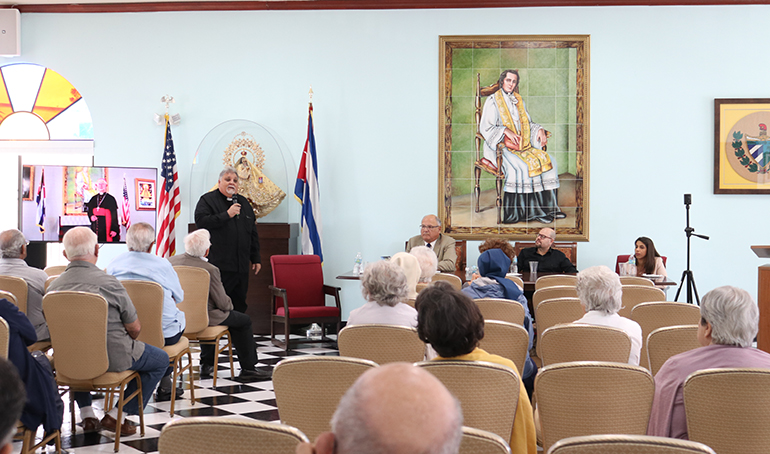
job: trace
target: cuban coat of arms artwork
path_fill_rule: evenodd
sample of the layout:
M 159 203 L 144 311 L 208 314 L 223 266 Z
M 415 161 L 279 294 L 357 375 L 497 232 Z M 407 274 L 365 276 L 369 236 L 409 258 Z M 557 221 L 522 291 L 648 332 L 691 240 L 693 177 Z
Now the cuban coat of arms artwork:
M 770 99 L 715 99 L 715 161 L 714 194 L 770 194 L 770 139 L 768 135 L 768 125 L 770 125 Z

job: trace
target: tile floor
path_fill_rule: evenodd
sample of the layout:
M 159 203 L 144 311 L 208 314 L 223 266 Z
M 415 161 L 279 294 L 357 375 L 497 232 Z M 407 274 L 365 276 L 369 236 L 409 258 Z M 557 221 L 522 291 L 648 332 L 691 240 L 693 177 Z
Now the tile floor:
M 196 377 L 194 382 L 196 403 L 192 406 L 189 396 L 189 390 L 185 390 L 183 398 L 176 401 L 174 418 L 169 416 L 170 402 L 155 402 L 153 397 L 145 409 L 144 414 L 146 430 L 144 438 L 138 434 L 128 437 L 121 437 L 120 454 L 155 453 L 158 449 L 158 438 L 163 427 L 169 420 L 198 416 L 220 416 L 271 421 L 279 421 L 272 381 L 260 381 L 243 384 L 229 379 L 238 375 L 240 368 L 234 353 L 235 374 L 231 374 L 228 358 L 222 354 L 219 359 L 217 387 L 213 388 L 213 379 L 200 380 L 197 376 L 199 361 L 199 350 L 194 346 L 193 361 Z M 65 398 L 64 422 L 62 428 L 62 451 L 75 454 L 112 453 L 114 445 L 114 433 L 104 430 L 99 433 L 83 434 L 82 428 L 78 425 L 74 434 L 70 432 L 68 393 Z M 283 350 L 273 346 L 268 337 L 255 336 L 258 347 L 259 362 L 257 366 L 261 368 L 272 367 L 287 355 Z M 289 352 L 287 356 L 316 355 L 339 355 L 333 344 L 300 344 Z M 102 417 L 103 400 L 94 400 L 94 408 L 97 416 Z M 13 454 L 18 454 L 21 450 L 21 441 L 13 443 Z M 46 452 L 55 452 L 54 447 L 48 446 Z M 80 421 L 79 414 L 76 405 L 76 421 Z M 138 424 L 138 416 L 131 419 Z M 42 436 L 42 427 L 38 432 L 38 436 Z M 189 382 L 185 374 L 185 386 Z M 292 339 L 300 337 L 292 335 Z

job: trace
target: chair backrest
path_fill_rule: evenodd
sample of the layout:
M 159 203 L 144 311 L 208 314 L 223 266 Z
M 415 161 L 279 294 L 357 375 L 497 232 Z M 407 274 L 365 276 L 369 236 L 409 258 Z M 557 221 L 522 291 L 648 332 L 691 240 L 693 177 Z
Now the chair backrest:
M 303 356 L 284 360 L 277 364 L 273 373 L 273 384 L 279 415 L 281 422 L 298 428 L 311 439 L 315 439 L 322 432 L 331 430 L 330 421 L 342 396 L 362 373 L 377 366 L 374 362 L 362 359 L 326 356 Z
M 48 276 L 57 276 L 61 274 L 65 271 L 67 265 L 52 265 L 54 266 L 49 266 L 44 268 L 44 270 Z
M 629 335 L 621 329 L 603 326 L 576 324 L 563 324 L 548 328 L 543 333 L 539 342 L 541 343 L 540 357 L 544 366 L 560 363 L 579 361 L 596 361 L 628 363 L 631 347 L 631 340 Z
M 535 307 L 535 318 L 537 321 L 537 342 L 536 346 L 538 357 L 541 357 L 541 341 L 543 332 L 550 327 L 562 324 L 571 323 L 581 318 L 585 315 L 585 310 L 576 296 L 569 298 L 558 298 L 543 301 Z
M 682 454 L 716 454 L 713 449 L 701 443 L 685 440 L 643 435 L 591 435 L 587 436 L 572 437 L 561 440 L 554 444 L 547 454 Z
M 441 281 L 445 281 L 451 284 L 455 289 L 460 290 L 462 289 L 462 280 L 457 276 L 453 274 L 443 273 L 436 273 L 432 278 L 433 282 L 441 280 Z
M 698 324 L 695 325 L 672 326 L 659 328 L 651 332 L 647 337 L 646 342 L 649 367 L 651 374 L 656 375 L 659 370 L 665 362 L 672 356 L 697 348 L 701 347 L 697 339 Z
M 21 312 L 25 314 L 27 313 L 27 303 L 28 287 L 26 282 L 23 278 L 0 275 L 0 289 L 10 293 L 14 295 L 16 300 L 15 303 Z
M 636 321 L 640 326 L 642 330 L 642 348 L 640 354 L 640 365 L 649 369 L 649 362 L 647 355 L 646 339 L 649 334 L 656 329 L 667 326 L 688 325 L 698 324 L 700 319 L 700 311 L 698 307 L 692 304 L 673 302 L 651 302 L 649 303 L 642 303 L 634 307 L 630 316 L 631 320 Z
M 622 306 L 618 313 L 619 316 L 629 318 L 634 307 L 639 304 L 646 302 L 654 302 L 665 301 L 665 293 L 660 289 L 653 287 L 637 285 L 622 285 Z
M 56 373 L 75 380 L 90 380 L 106 372 L 109 366 L 107 351 L 107 329 L 108 303 L 101 295 L 74 291 L 47 292 L 43 299 L 43 308 L 47 321 L 52 345 L 55 351 Z
M 577 276 L 573 275 L 546 275 L 538 278 L 535 283 L 535 289 L 538 290 L 542 288 L 557 286 L 568 286 L 575 287 L 577 282 Z
M 501 298 L 482 298 L 474 300 L 478 307 L 485 321 L 492 320 L 497 320 L 522 325 L 525 317 L 525 310 L 520 302 Z
M 479 342 L 479 347 L 489 353 L 504 357 L 514 362 L 517 367 L 520 377 L 523 372 L 529 345 L 529 336 L 527 330 L 520 325 L 496 320 L 486 320 L 484 330 L 484 338 Z
M 2 290 L 0 290 L 0 299 L 4 298 L 6 299 L 10 302 L 18 307 L 16 302 L 16 298 L 12 293 Z
M 424 289 L 430 285 L 430 283 L 418 283 L 416 286 L 416 291 L 418 294 Z
M 7 359 L 8 357 L 9 338 L 10 334 L 10 329 L 8 324 L 4 318 L 0 317 L 0 358 Z
M 379 324 L 362 324 L 358 325 L 348 326 L 341 330 L 338 336 L 338 344 L 340 356 L 366 359 L 381 365 L 392 362 L 415 362 L 424 360 L 425 350 L 425 343 L 419 339 L 416 329 L 402 326 Z
M 523 289 L 524 287 L 523 279 L 519 276 L 514 275 L 510 274 L 506 274 L 506 279 L 510 280 L 517 284 L 519 287 Z
M 462 408 L 464 425 L 492 432 L 506 440 L 510 440 L 517 406 L 520 386 L 517 372 L 507 367 L 487 362 L 465 361 L 441 361 L 420 362 L 416 364 L 436 376 L 459 401 Z
M 535 393 L 542 430 L 543 448 L 546 452 L 556 441 L 569 437 L 599 434 L 621 434 L 644 435 L 647 429 L 655 387 L 652 375 L 646 369 L 626 364 L 601 362 L 577 362 L 557 364 L 543 367 L 535 377 Z
M 177 274 L 184 293 L 184 300 L 176 305 L 177 307 L 184 312 L 186 325 L 185 329 L 185 333 L 197 333 L 205 329 L 209 325 L 208 310 L 208 299 L 210 276 L 208 272 L 202 268 L 186 266 L 173 266 L 174 269 Z
M 323 274 L 320 259 L 317 255 L 273 255 L 270 259 L 272 267 L 273 286 L 286 290 L 289 302 L 292 307 L 311 306 L 325 306 L 325 299 L 323 288 Z M 283 298 L 275 297 L 276 306 L 271 309 L 274 314 L 278 307 L 284 307 Z
M 47 291 L 49 287 L 54 280 L 60 276 L 58 275 L 51 275 L 46 279 L 44 287 L 44 291 Z
M 161 285 L 155 282 L 139 280 L 127 280 L 121 281 L 137 311 L 137 315 L 141 325 L 141 332 L 136 339 L 159 348 L 163 348 L 165 344 L 163 332 L 162 319 L 164 291 Z
M 689 439 L 703 443 L 711 447 L 720 454 L 770 453 L 770 383 L 770 369 L 759 369 L 737 368 L 735 369 L 709 369 L 696 372 L 690 375 L 685 382 L 683 388 L 688 434 Z
M 463 426 L 462 430 L 463 434 L 458 454 L 511 454 L 511 450 L 506 440 L 504 440 L 499 436 L 493 433 L 479 429 Z
M 577 242 L 554 242 L 550 248 L 561 251 L 574 266 L 577 266 Z M 519 255 L 522 249 L 527 248 L 535 247 L 535 241 L 518 241 L 514 243 L 514 249 L 517 256 Z
M 232 419 L 217 417 L 198 417 L 174 420 L 166 424 L 161 432 L 158 444 L 159 454 L 208 454 L 218 452 L 233 454 L 293 454 L 298 444 L 302 442 L 308 442 L 308 438 L 298 429 L 280 423 L 241 419 Z
M 563 298 L 577 298 L 578 296 L 577 291 L 575 286 L 554 286 L 540 289 L 535 291 L 532 298 L 533 307 L 536 311 L 538 305 L 543 301 L 550 299 Z
M 654 287 L 654 282 L 650 279 L 644 277 L 638 276 L 620 276 L 621 285 L 637 285 Z
M 627 263 L 630 257 L 630 253 L 625 255 L 618 255 L 616 260 L 615 271 L 618 274 L 620 274 L 620 264 L 623 263 Z M 667 257 L 665 256 L 661 256 L 662 261 L 664 266 L 666 265 L 667 261 Z

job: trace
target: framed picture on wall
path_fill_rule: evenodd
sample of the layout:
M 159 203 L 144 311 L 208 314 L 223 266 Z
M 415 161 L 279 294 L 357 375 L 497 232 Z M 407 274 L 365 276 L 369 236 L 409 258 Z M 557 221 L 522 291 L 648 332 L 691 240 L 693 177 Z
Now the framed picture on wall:
M 22 169 L 22 199 L 26 201 L 32 201 L 34 192 L 34 167 L 32 166 L 24 165 Z
M 135 178 L 135 186 L 136 208 L 138 210 L 154 210 L 156 207 L 156 183 L 154 180 Z
M 513 36 L 440 36 L 439 111 L 439 213 L 444 231 L 457 239 L 482 239 L 494 234 L 514 239 L 534 239 L 534 235 L 544 227 L 555 228 L 560 240 L 587 241 L 589 236 L 589 35 L 517 35 Z
M 770 194 L 770 139 L 768 139 L 767 129 L 770 124 L 770 99 L 715 99 L 714 194 Z

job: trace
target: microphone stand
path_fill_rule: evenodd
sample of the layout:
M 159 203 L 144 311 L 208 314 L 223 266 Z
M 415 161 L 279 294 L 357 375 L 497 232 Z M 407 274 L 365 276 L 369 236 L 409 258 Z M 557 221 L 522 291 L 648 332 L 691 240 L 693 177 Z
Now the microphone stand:
M 693 293 L 698 305 L 701 304 L 699 298 L 692 271 L 690 268 L 691 262 L 691 237 L 694 236 L 705 240 L 709 240 L 709 236 L 694 233 L 695 229 L 690 226 L 690 221 L 689 212 L 691 201 L 690 194 L 685 194 L 686 220 L 686 228 L 684 229 L 687 239 L 687 268 L 683 271 L 680 284 L 677 291 L 674 301 L 678 301 L 679 296 L 686 280 L 687 284 L 687 304 L 693 304 Z

